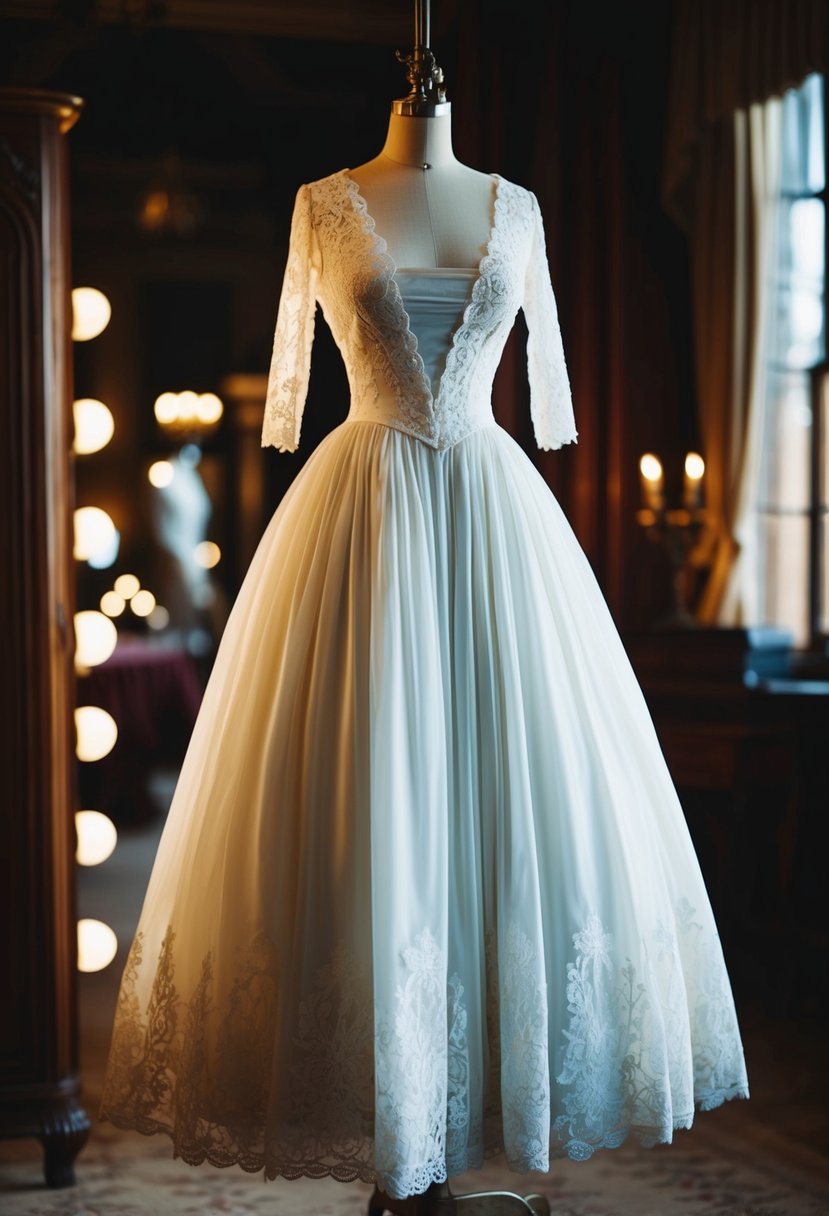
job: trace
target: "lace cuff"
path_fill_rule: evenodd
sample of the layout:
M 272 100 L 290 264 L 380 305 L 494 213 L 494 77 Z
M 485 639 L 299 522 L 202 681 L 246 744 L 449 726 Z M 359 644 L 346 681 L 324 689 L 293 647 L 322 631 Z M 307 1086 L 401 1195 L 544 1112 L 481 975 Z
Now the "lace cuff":
M 577 441 L 569 379 L 567 371 L 555 299 L 550 279 L 542 217 L 535 195 L 531 193 L 533 216 L 532 246 L 526 272 L 523 308 L 528 330 L 527 354 L 531 413 L 536 440 L 540 449 L 558 449 L 566 443 Z
M 316 308 L 317 263 L 309 187 L 303 184 L 297 192 L 292 220 L 288 255 L 277 316 L 260 446 L 275 446 L 280 451 L 294 451 L 298 447 L 303 412 L 308 387 Z

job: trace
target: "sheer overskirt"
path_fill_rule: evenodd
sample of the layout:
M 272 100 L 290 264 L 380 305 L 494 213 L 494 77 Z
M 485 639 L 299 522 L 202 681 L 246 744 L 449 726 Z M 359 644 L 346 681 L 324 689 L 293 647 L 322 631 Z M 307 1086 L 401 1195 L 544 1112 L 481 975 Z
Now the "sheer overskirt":
M 164 828 L 121 988 L 100 1114 L 123 1126 L 171 1135 L 177 1156 L 289 1177 L 307 1175 L 376 1181 L 393 1195 L 410 1195 L 500 1152 L 516 1171 L 547 1168 L 557 1154 L 585 1158 L 634 1132 L 646 1143 L 668 1140 L 695 1112 L 749 1093 L 734 1005 L 703 877 L 644 699 L 592 569 L 555 497 L 520 447 L 494 422 L 441 451 L 379 422 L 348 420 L 318 446 L 269 522 L 229 617 Z

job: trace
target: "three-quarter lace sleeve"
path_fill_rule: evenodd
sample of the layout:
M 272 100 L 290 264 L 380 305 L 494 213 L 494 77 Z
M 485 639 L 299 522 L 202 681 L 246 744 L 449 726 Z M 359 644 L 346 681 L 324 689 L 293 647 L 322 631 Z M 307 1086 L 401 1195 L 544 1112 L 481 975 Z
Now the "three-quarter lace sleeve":
M 294 451 L 298 447 L 302 418 L 308 387 L 315 319 L 318 264 L 311 210 L 310 188 L 303 184 L 297 192 L 292 220 L 288 255 L 278 310 L 269 373 L 261 442 L 262 446 L 275 446 L 281 451 Z
M 533 217 L 532 242 L 526 272 L 523 308 L 528 330 L 527 352 L 531 415 L 537 444 L 542 449 L 556 449 L 577 439 L 569 379 L 565 359 L 556 303 L 550 279 L 542 217 L 535 195 L 531 193 Z

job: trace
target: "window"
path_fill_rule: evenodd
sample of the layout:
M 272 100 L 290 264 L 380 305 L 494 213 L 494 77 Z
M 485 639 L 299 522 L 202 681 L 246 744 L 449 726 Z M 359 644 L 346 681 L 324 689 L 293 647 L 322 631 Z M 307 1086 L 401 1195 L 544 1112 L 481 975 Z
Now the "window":
M 829 401 L 829 385 L 821 386 L 818 371 L 826 362 L 826 135 L 824 78 L 816 73 L 784 95 L 781 111 L 781 191 L 777 201 L 777 237 L 771 283 L 762 455 L 758 499 L 751 544 L 760 620 L 791 628 L 798 648 L 824 645 L 829 628 Z

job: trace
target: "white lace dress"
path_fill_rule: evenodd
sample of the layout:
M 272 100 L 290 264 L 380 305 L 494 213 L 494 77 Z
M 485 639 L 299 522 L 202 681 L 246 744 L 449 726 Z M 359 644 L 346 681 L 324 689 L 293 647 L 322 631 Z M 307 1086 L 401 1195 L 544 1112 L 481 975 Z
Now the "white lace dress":
M 298 191 L 270 375 L 262 443 L 291 451 L 298 443 L 318 302 L 344 358 L 351 386 L 351 411 L 312 454 L 268 524 L 227 623 L 163 833 L 121 986 L 100 1114 L 120 1126 L 171 1135 L 176 1156 L 278 1176 L 373 1180 L 394 1196 L 406 1196 L 499 1154 L 514 1171 L 547 1170 L 556 1155 L 584 1159 L 634 1133 L 647 1144 L 668 1140 L 701 1110 L 749 1093 L 729 979 L 703 879 L 646 704 L 592 570 L 553 494 L 524 452 L 493 419 L 489 390 L 518 308 L 528 321 L 532 418 L 539 446 L 556 449 L 577 438 L 538 205 L 532 193 L 495 176 L 490 241 L 477 273 L 396 269 L 347 169 Z

